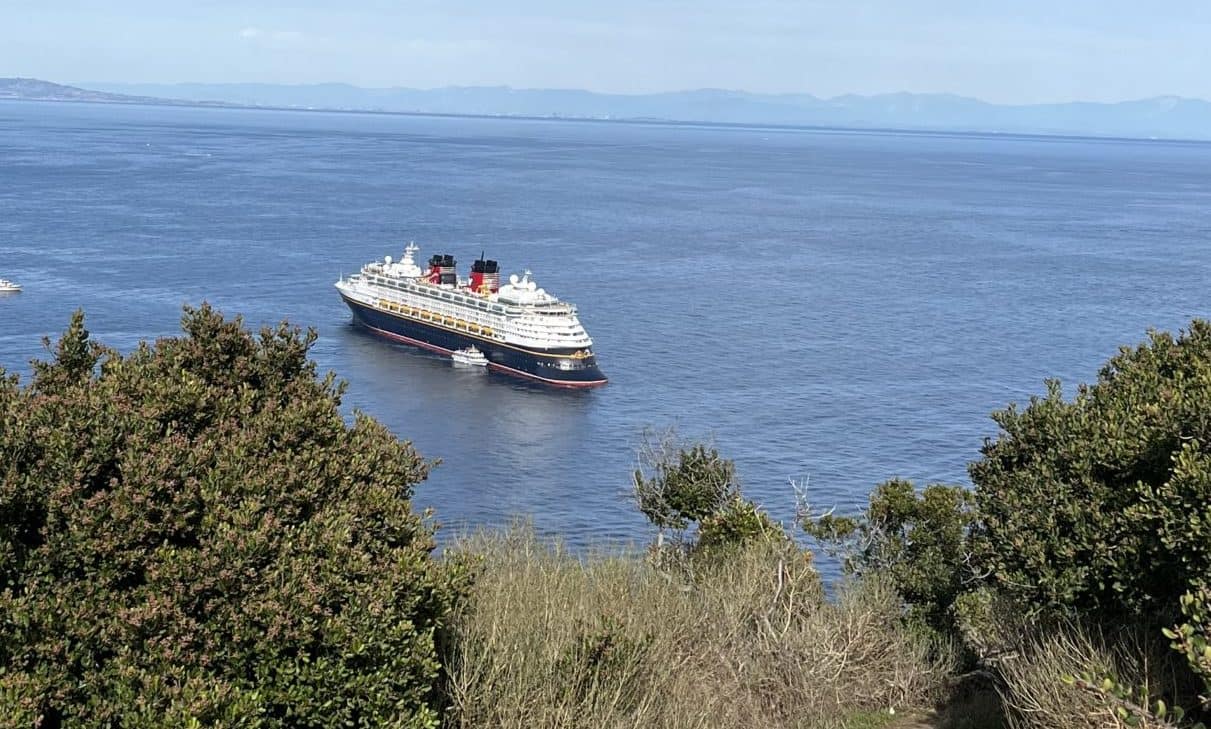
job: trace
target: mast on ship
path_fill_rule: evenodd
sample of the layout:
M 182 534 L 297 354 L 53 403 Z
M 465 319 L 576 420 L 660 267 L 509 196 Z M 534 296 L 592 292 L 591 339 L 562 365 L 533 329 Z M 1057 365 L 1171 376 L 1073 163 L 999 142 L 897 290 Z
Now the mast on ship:
M 415 267 L 414 254 L 421 249 L 411 240 L 408 245 L 405 247 L 403 261 L 402 259 L 401 264 L 407 267 Z

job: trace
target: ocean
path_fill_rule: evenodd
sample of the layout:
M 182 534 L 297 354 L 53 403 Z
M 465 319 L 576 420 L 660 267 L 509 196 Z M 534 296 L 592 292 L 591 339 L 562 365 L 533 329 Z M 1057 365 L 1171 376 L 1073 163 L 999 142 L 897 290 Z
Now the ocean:
M 989 413 L 1043 392 L 1045 378 L 1090 382 L 1121 345 L 1141 342 L 1149 328 L 1174 330 L 1211 311 L 1211 143 L 414 116 L 1 101 L 0 106 L 0 276 L 24 283 L 24 293 L 0 296 L 0 367 L 23 377 L 79 307 L 94 338 L 121 349 L 178 332 L 182 305 L 208 302 L 256 327 L 284 320 L 319 331 L 312 357 L 348 383 L 344 408 L 370 413 L 439 464 L 415 494 L 416 507 L 433 508 L 446 536 L 523 517 L 577 548 L 643 543 L 652 533 L 629 499 L 630 478 L 645 431 L 674 427 L 686 439 L 707 439 L 736 463 L 744 493 L 789 525 L 799 486 L 815 508 L 857 509 L 877 483 L 892 477 L 961 484 L 984 439 L 997 433 Z M 495 374 L 456 369 L 442 357 L 378 340 L 355 328 L 332 283 L 372 259 L 399 255 L 410 240 L 422 247 L 417 259 L 439 252 L 456 255 L 462 276 L 481 253 L 501 261 L 505 274 L 530 269 L 540 286 L 578 305 L 609 385 L 586 393 L 548 390 Z

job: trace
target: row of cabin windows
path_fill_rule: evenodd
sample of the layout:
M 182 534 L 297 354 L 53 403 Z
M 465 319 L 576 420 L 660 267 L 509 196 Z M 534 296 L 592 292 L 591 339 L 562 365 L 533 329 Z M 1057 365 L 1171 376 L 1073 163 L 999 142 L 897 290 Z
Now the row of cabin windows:
M 423 294 L 432 297 L 439 297 L 448 301 L 458 301 L 472 304 L 481 309 L 493 311 L 499 313 L 520 312 L 511 307 L 507 308 L 499 305 L 495 305 L 490 302 L 465 296 L 456 296 L 449 290 L 440 290 L 432 293 L 424 290 Z M 401 290 L 409 290 L 398 282 L 373 275 L 372 282 L 378 284 Z
M 436 295 L 448 301 L 465 301 L 483 309 L 499 312 L 521 312 L 515 307 L 506 307 L 493 304 L 489 302 L 464 295 L 456 296 L 450 290 L 439 290 Z M 401 290 L 406 290 L 398 281 L 377 276 L 373 276 L 374 282 Z M 563 310 L 545 310 L 540 308 L 535 310 L 534 313 L 545 316 L 564 316 L 570 312 Z M 426 291 L 426 295 L 433 295 Z
M 514 326 L 523 334 L 560 338 L 568 338 L 583 335 L 583 329 L 570 324 L 558 329 L 521 322 L 513 322 Z M 508 313 L 505 307 L 491 305 L 487 302 L 481 301 L 475 301 L 476 306 L 482 310 L 500 313 Z M 373 282 L 403 291 L 407 290 L 397 282 L 379 277 L 374 275 Z M 446 310 L 442 309 L 436 313 L 455 317 L 465 316 L 465 312 L 454 310 Z M 444 291 L 436 292 L 436 296 L 451 302 L 456 300 L 450 291 Z M 537 313 L 545 315 L 565 315 L 565 312 L 548 312 L 539 310 Z M 477 322 L 479 323 L 497 325 L 497 322 Z M 433 294 L 423 292 L 430 298 L 435 298 Z

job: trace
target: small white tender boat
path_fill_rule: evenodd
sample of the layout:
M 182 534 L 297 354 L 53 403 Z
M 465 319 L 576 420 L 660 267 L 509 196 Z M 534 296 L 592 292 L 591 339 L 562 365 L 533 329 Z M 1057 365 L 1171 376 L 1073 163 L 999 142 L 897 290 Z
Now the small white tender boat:
M 451 358 L 455 364 L 471 366 L 486 366 L 488 361 L 484 354 L 473 346 L 452 352 Z
M 22 290 L 21 285 L 15 282 L 0 278 L 0 293 L 13 292 L 18 292 Z

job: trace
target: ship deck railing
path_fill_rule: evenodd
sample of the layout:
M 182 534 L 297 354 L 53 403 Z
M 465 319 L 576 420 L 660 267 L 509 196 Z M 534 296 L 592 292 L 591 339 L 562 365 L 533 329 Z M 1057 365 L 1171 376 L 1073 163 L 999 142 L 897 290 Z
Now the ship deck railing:
M 548 327 L 537 327 L 513 320 L 494 318 L 477 311 L 469 311 L 464 308 L 446 305 L 439 301 L 427 298 L 422 302 L 407 301 L 396 295 L 405 292 L 372 290 L 368 292 L 380 308 L 427 323 L 482 336 L 497 341 L 512 341 L 516 343 L 541 348 L 590 347 L 591 341 L 581 326 L 556 329 Z
M 531 316 L 507 319 L 506 307 L 480 308 L 471 309 L 464 304 L 445 297 L 436 297 L 427 291 L 421 301 L 407 301 L 402 297 L 419 293 L 414 289 L 391 286 L 384 286 L 375 277 L 366 280 L 368 293 L 377 300 L 388 299 L 400 305 L 424 313 L 417 316 L 420 321 L 431 322 L 463 331 L 471 331 L 504 342 L 511 333 L 529 346 L 545 348 L 582 347 L 590 342 L 584 328 L 569 315 L 570 322 L 560 327 L 552 326 L 554 322 Z M 471 325 L 478 328 L 478 333 Z M 491 333 L 484 333 L 485 328 Z

